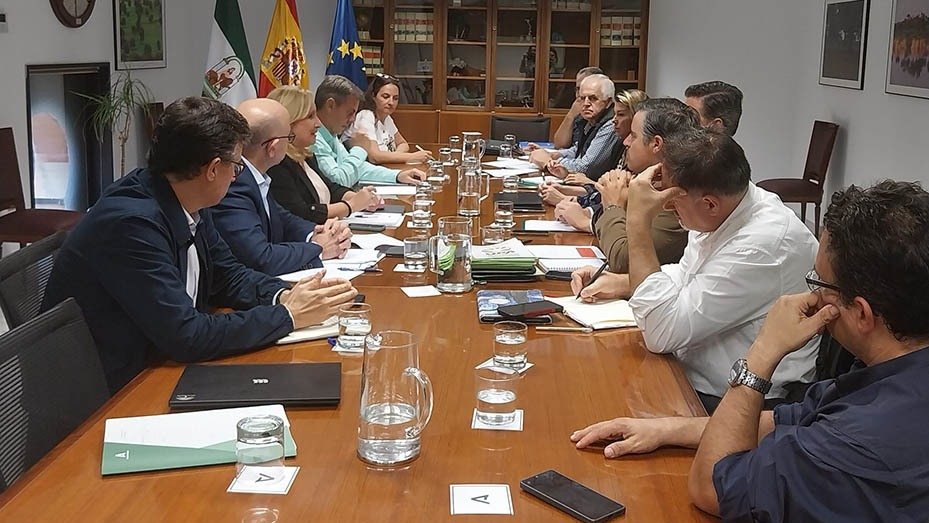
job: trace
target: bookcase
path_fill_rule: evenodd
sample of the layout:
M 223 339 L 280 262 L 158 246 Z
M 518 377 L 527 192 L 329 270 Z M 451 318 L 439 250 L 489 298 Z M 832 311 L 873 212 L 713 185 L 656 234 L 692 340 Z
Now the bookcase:
M 490 114 L 551 116 L 553 133 L 575 98 L 574 76 L 582 67 L 597 65 L 615 82 L 617 91 L 633 88 L 645 89 L 649 0 L 354 0 L 354 11 L 369 78 L 380 71 L 391 74 L 401 81 L 401 104 L 394 117 L 407 139 L 427 143 L 444 142 L 449 134 L 466 127 L 489 134 Z

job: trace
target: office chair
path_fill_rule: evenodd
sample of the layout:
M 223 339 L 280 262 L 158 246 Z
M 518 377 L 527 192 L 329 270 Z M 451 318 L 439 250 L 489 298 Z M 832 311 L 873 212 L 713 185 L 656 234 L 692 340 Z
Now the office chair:
M 0 336 L 0 418 L 3 422 L 0 426 L 0 491 L 4 490 L 98 409 L 110 396 L 96 347 L 77 303 L 70 298 L 64 302 L 23 325 Z
M 804 171 L 802 178 L 783 178 L 763 180 L 756 185 L 761 188 L 778 194 L 784 203 L 801 203 L 801 219 L 805 224 L 807 203 L 813 203 L 815 207 L 815 222 L 814 233 L 818 238 L 819 232 L 821 210 L 825 180 L 839 126 L 834 123 L 815 120 Z
M 512 134 L 516 136 L 518 141 L 545 142 L 549 141 L 550 137 L 550 117 L 513 117 L 493 115 L 491 121 L 491 126 L 490 139 L 497 140 L 503 140 L 506 134 Z
M 0 211 L 14 208 L 14 211 L 0 217 L 0 245 L 4 242 L 16 242 L 23 246 L 41 239 L 62 230 L 70 230 L 84 214 L 80 212 L 67 210 L 26 208 L 12 128 L 0 128 Z
M 0 305 L 8 326 L 13 329 L 37 316 L 43 301 L 46 287 L 58 252 L 68 235 L 68 231 L 61 231 L 23 248 L 0 260 Z

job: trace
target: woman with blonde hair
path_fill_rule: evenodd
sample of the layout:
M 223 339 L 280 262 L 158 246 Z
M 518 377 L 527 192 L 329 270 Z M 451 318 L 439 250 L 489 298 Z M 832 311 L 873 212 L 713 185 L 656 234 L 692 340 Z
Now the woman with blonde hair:
M 281 163 L 269 169 L 268 174 L 271 178 L 270 190 L 276 201 L 291 212 L 313 222 L 323 224 L 328 218 L 345 217 L 358 210 L 375 210 L 381 201 L 372 187 L 365 187 L 357 192 L 333 182 L 319 174 L 319 168 L 310 149 L 316 141 L 316 135 L 321 123 L 317 117 L 313 94 L 309 91 L 296 86 L 283 86 L 270 91 L 268 98 L 278 101 L 286 108 L 290 116 L 292 133 L 295 137 L 288 147 L 287 154 Z

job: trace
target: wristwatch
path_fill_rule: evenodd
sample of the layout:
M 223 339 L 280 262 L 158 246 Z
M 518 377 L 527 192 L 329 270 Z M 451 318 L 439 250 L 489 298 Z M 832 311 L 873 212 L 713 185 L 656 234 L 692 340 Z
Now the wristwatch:
M 768 393 L 772 386 L 771 381 L 764 379 L 750 371 L 747 366 L 747 362 L 745 358 L 736 360 L 730 371 L 728 382 L 731 387 L 735 387 L 739 385 L 744 385 L 764 395 Z

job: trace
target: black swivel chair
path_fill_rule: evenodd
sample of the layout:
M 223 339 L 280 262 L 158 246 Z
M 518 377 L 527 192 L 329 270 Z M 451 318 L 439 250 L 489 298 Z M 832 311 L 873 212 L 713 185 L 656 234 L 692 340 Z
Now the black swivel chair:
M 491 126 L 490 139 L 495 140 L 503 140 L 505 135 L 512 134 L 516 136 L 518 141 L 542 142 L 546 142 L 550 140 L 550 117 L 512 117 L 492 115 Z
M 15 328 L 34 318 L 38 315 L 57 253 L 67 237 L 68 231 L 61 231 L 29 245 L 0 260 L 0 305 L 9 328 Z
M 98 409 L 110 396 L 96 347 L 77 303 L 70 298 L 59 305 L 21 326 L 0 336 L 0 448 L 0 493 L 4 490 Z

